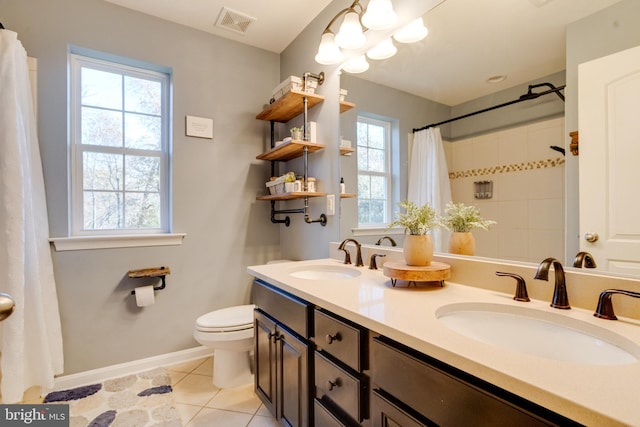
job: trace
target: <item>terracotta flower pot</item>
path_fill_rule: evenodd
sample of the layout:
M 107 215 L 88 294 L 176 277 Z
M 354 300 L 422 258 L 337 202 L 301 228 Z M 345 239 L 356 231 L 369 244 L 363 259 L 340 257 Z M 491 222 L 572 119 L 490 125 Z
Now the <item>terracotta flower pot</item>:
M 466 255 L 474 255 L 475 249 L 475 240 L 474 235 L 470 232 L 452 232 L 450 236 L 449 245 L 449 253 L 455 254 Z
M 430 235 L 406 235 L 404 239 L 403 250 L 404 259 L 406 264 L 412 266 L 426 266 L 430 265 L 433 257 L 434 248 L 433 247 L 433 243 Z

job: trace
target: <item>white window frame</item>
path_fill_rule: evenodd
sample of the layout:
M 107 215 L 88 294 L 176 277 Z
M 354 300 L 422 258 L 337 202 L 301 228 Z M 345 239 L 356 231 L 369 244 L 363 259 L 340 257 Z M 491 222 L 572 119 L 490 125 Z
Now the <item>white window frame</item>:
M 56 250 L 65 250 L 170 245 L 180 244 L 185 234 L 172 234 L 171 200 L 171 70 L 168 68 L 79 48 L 69 52 L 69 165 L 69 237 L 49 239 L 55 244 Z M 81 107 L 80 90 L 80 71 L 83 66 L 104 71 L 109 71 L 160 82 L 162 87 L 161 130 L 161 151 L 131 149 L 116 147 L 83 145 L 80 140 L 81 134 L 80 111 Z M 124 228 L 104 230 L 85 230 L 83 219 L 83 151 L 112 153 L 123 152 L 130 154 L 160 157 L 160 197 L 161 201 L 160 212 L 161 223 L 159 228 Z
M 359 212 L 358 213 L 358 229 L 362 230 L 367 229 L 378 230 L 385 227 L 392 222 L 393 187 L 392 182 L 393 175 L 392 166 L 393 162 L 392 157 L 392 122 L 388 120 L 374 118 L 362 115 L 358 115 L 357 120 L 357 124 L 364 123 L 380 126 L 385 129 L 384 147 L 385 155 L 385 163 L 383 172 L 377 172 L 361 170 L 358 163 L 357 170 L 357 176 L 363 175 L 378 176 L 385 176 L 387 185 L 385 193 L 386 203 L 385 217 L 386 221 L 383 223 L 360 223 Z M 358 201 L 361 199 L 358 193 Z

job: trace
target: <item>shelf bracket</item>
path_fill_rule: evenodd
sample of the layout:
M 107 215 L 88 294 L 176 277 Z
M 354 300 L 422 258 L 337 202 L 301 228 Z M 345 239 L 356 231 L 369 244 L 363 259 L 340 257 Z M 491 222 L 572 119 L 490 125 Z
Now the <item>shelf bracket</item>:
M 290 220 L 289 216 L 286 216 L 285 219 L 278 219 L 275 217 L 276 215 L 287 214 L 302 213 L 306 214 L 306 210 L 301 208 L 299 209 L 287 209 L 279 210 L 275 209 L 275 204 L 276 202 L 272 200 L 271 203 L 271 223 L 284 223 L 287 228 L 290 224 Z

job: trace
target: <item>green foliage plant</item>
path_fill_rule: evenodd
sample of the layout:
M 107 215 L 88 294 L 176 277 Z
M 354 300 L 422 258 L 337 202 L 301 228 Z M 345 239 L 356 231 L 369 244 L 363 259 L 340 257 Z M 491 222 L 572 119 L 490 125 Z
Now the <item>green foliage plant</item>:
M 403 227 L 410 235 L 424 235 L 434 228 L 439 225 L 439 220 L 434 208 L 428 203 L 419 207 L 413 201 L 406 200 L 397 204 L 406 212 L 396 212 L 396 220 L 389 225 L 388 227 L 399 226 Z
M 450 202 L 446 204 L 445 210 L 445 214 L 440 220 L 440 224 L 449 230 L 455 232 L 468 232 L 474 229 L 479 228 L 487 231 L 491 225 L 496 224 L 496 222 L 492 220 L 486 220 L 481 217 L 478 208 L 472 205 L 466 205 L 463 203 L 456 203 Z

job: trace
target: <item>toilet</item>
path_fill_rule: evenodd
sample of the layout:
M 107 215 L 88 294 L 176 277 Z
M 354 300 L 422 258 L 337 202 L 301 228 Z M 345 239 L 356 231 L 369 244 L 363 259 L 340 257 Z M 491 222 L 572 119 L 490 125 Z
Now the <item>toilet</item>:
M 194 331 L 194 337 L 198 343 L 214 349 L 213 370 L 213 384 L 220 388 L 230 388 L 253 383 L 253 372 L 251 358 L 251 354 L 254 344 L 254 335 L 253 312 L 255 305 L 251 304 L 226 308 L 210 312 L 197 318 Z

